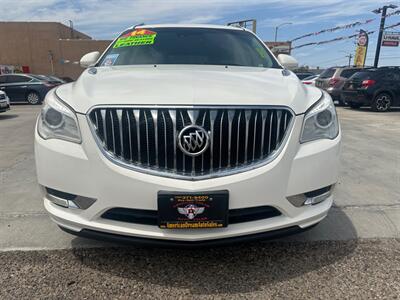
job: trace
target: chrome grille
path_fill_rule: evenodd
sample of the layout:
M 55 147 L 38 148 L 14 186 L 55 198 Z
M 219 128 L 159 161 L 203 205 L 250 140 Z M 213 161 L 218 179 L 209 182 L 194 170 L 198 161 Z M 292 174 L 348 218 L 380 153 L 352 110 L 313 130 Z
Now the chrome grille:
M 96 107 L 89 112 L 89 123 L 97 141 L 104 154 L 115 163 L 137 170 L 162 176 L 196 180 L 200 179 L 237 173 L 270 161 L 277 153 L 291 127 L 293 116 L 290 110 L 286 108 L 270 107 L 190 107 L 186 108 L 158 107 L 117 107 Z M 206 151 L 197 157 L 188 156 L 181 151 L 177 144 L 177 138 L 180 131 L 187 125 L 197 125 L 202 127 L 209 133 L 210 145 Z

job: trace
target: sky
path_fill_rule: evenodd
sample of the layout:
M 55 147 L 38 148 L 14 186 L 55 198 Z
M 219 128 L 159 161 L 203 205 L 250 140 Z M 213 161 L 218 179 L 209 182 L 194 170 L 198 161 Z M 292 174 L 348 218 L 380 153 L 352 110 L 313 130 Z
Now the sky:
M 400 6 L 399 0 L 391 2 L 375 0 L 288 0 L 284 1 L 272 0 L 0 0 L 0 7 L 7 7 L 0 12 L 0 21 L 56 21 L 69 25 L 68 20 L 72 20 L 76 29 L 89 35 L 96 39 L 112 39 L 126 28 L 139 23 L 151 24 L 168 23 L 226 24 L 230 22 L 246 19 L 257 19 L 257 34 L 265 41 L 274 39 L 275 26 L 288 22 L 293 24 L 282 26 L 279 30 L 278 40 L 286 41 L 305 34 L 336 26 L 374 18 L 373 22 L 363 26 L 319 35 L 315 37 L 307 38 L 295 42 L 294 46 L 310 42 L 327 40 L 338 37 L 351 35 L 362 29 L 369 31 L 379 29 L 380 17 L 371 11 L 386 4 L 394 4 Z M 292 55 L 299 61 L 300 65 L 325 68 L 334 65 L 346 65 L 348 61 L 347 55 L 355 52 L 355 40 L 347 40 L 318 46 L 306 47 L 293 51 Z M 382 47 L 380 65 L 400 65 L 400 48 Z M 377 34 L 371 35 L 366 64 L 372 66 L 376 47 Z M 386 26 L 400 22 L 400 15 L 387 18 Z M 400 26 L 394 29 L 400 31 Z

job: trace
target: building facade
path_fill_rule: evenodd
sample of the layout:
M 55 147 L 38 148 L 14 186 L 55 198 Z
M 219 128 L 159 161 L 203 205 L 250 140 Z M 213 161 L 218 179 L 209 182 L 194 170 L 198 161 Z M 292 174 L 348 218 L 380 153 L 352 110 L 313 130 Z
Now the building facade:
M 89 36 L 60 23 L 52 22 L 0 22 L 0 66 L 0 70 L 19 71 L 29 72 L 34 74 L 53 75 L 75 79 L 79 76 L 83 69 L 77 63 L 84 54 L 93 51 L 104 51 L 111 41 L 107 40 L 94 40 Z

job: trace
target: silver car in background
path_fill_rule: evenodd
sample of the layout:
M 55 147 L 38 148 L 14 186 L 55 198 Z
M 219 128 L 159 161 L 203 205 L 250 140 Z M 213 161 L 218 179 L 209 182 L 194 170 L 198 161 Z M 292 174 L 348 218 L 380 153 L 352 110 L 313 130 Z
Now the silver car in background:
M 8 97 L 6 93 L 2 91 L 0 91 L 0 113 L 5 112 L 8 110 L 10 110 L 10 102 Z

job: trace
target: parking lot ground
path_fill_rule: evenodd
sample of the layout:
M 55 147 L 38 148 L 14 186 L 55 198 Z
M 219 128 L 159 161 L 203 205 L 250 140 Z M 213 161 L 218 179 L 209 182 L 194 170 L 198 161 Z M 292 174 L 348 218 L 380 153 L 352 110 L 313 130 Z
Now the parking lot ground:
M 302 234 L 280 240 L 289 241 L 348 240 L 358 238 L 400 238 L 400 109 L 387 113 L 374 113 L 366 109 L 354 110 L 339 107 L 338 111 L 342 127 L 343 137 L 340 178 L 335 190 L 335 205 L 326 219 L 313 229 Z M 59 230 L 45 213 L 36 180 L 33 147 L 33 136 L 35 121 L 41 106 L 14 105 L 11 111 L 0 115 L 0 250 L 37 249 L 56 249 L 101 246 L 106 244 L 71 236 Z
M 130 248 L 101 248 L 64 250 L 0 252 L 0 280 L 3 284 L 0 290 L 0 299 L 138 299 L 142 298 L 161 299 L 301 299 L 398 299 L 400 294 L 400 240 L 387 240 L 292 242 L 261 242 L 233 247 L 195 250 L 150 249 Z

